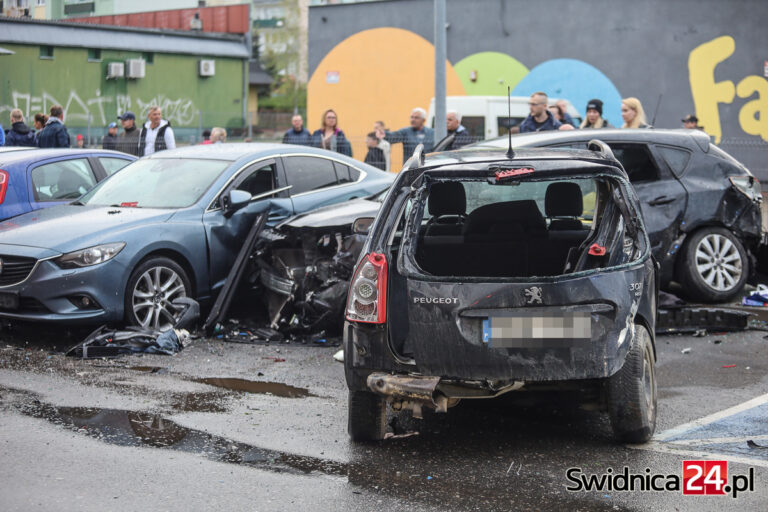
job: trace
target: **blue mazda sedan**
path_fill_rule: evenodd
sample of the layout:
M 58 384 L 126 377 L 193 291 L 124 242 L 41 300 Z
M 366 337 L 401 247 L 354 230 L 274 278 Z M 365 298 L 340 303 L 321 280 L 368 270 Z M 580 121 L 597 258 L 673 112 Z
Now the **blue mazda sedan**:
M 4 220 L 27 212 L 70 202 L 84 194 L 98 183 L 136 159 L 134 156 L 119 152 L 106 150 L 76 149 L 65 148 L 53 149 L 40 149 L 24 147 L 4 147 L 0 151 L 0 220 Z
M 122 321 L 158 330 L 172 326 L 175 312 L 170 302 L 185 295 L 206 302 L 221 289 L 245 237 L 259 214 L 268 214 L 268 226 L 299 212 L 378 193 L 391 185 L 395 176 L 344 156 L 314 148 L 274 144 L 216 144 L 167 150 L 135 161 L 74 202 L 24 214 L 0 223 L 0 318 L 81 324 Z

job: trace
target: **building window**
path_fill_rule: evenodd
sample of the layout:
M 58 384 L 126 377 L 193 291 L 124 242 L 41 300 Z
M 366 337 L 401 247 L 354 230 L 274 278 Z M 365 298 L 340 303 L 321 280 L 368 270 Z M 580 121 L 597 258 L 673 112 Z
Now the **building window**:
M 45 0 L 36 0 L 36 5 L 39 6 L 45 6 L 46 2 Z
M 143 58 L 147 64 L 153 64 L 154 57 L 154 53 L 152 52 L 144 52 L 143 54 Z
M 40 45 L 40 50 L 39 55 L 41 59 L 53 59 L 54 51 L 53 47 L 52 46 L 42 45 L 41 47 Z
M 100 62 L 101 60 L 101 49 L 88 49 L 88 61 L 91 62 Z

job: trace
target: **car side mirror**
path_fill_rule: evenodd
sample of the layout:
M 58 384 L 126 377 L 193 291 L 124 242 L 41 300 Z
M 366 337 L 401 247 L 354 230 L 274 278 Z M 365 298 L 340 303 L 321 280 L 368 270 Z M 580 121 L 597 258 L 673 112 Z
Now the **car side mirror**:
M 233 189 L 221 197 L 222 209 L 226 217 L 248 204 L 252 197 L 250 193 L 241 190 Z
M 371 217 L 363 217 L 355 220 L 352 225 L 352 230 L 353 234 L 357 234 L 368 235 L 370 228 L 373 223 L 375 219 Z

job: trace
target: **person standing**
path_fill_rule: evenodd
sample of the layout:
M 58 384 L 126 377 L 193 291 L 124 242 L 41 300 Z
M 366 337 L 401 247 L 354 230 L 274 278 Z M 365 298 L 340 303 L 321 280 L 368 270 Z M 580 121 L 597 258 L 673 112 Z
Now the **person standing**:
M 70 147 L 70 138 L 66 127 L 64 123 L 63 107 L 59 105 L 53 105 L 50 109 L 50 114 L 42 131 L 38 137 L 38 146 L 42 148 L 55 148 L 62 147 L 66 148 Z
M 343 154 L 352 157 L 352 151 L 351 146 L 343 131 L 338 128 L 338 118 L 336 113 L 331 109 L 327 109 L 322 116 L 321 128 L 315 131 L 312 135 L 312 146 L 325 149 Z
M 529 116 L 520 124 L 520 133 L 562 129 L 563 124 L 556 119 L 548 109 L 548 96 L 543 92 L 536 92 L 531 95 L 528 103 L 530 112 Z
M 651 128 L 651 126 L 647 123 L 643 107 L 639 99 L 632 97 L 622 99 L 621 114 L 624 121 L 622 128 Z
M 218 144 L 226 142 L 227 133 L 225 129 L 221 127 L 215 127 L 211 129 L 210 140 L 210 144 Z
M 382 170 L 386 170 L 386 163 L 384 153 L 378 146 L 379 142 L 375 132 L 370 132 L 366 138 L 366 145 L 368 149 L 364 162 L 377 168 Z
M 116 150 L 136 156 L 141 156 L 139 153 L 139 139 L 140 133 L 135 124 L 135 115 L 132 111 L 127 111 L 117 117 L 121 122 L 124 131 L 118 135 L 116 145 Z
M 449 110 L 446 115 L 446 124 L 448 136 L 455 135 L 450 145 L 446 147 L 446 150 L 453 150 L 458 149 L 472 142 L 472 138 L 469 133 L 463 125 L 461 125 L 461 116 L 456 110 Z
M 13 109 L 10 114 L 11 128 L 5 138 L 4 146 L 19 146 L 34 147 L 36 146 L 34 133 L 24 122 L 23 112 L 19 109 Z
M 390 144 L 403 143 L 403 158 L 404 162 L 410 158 L 419 144 L 424 144 L 424 153 L 430 152 L 434 145 L 434 130 L 426 126 L 426 111 L 422 108 L 417 107 L 412 110 L 410 116 L 410 126 L 402 128 L 394 132 L 386 132 L 386 139 Z
M 562 113 L 562 117 L 561 122 L 564 124 L 569 124 L 575 128 L 576 125 L 573 119 L 568 112 L 568 108 L 569 104 L 566 100 L 561 99 L 556 102 L 556 104 L 559 108 Z
M 303 125 L 303 119 L 301 115 L 295 114 L 291 120 L 292 128 L 286 131 L 281 142 L 284 144 L 289 144 L 309 146 L 312 142 L 312 136 L 309 132 Z
M 76 139 L 76 147 L 80 149 L 84 149 L 86 147 L 84 137 L 82 134 L 77 134 Z
M 698 118 L 694 115 L 690 114 L 681 119 L 684 129 L 696 129 L 704 131 L 704 128 L 698 125 Z
M 387 130 L 384 121 L 376 121 L 374 124 L 374 132 L 378 141 L 377 147 L 383 151 L 385 162 L 385 171 L 391 171 L 391 147 L 389 142 L 385 140 Z
M 117 143 L 118 139 L 117 134 L 118 129 L 117 127 L 117 123 L 113 122 L 108 125 L 108 131 L 106 135 L 102 138 L 102 148 L 106 150 L 115 150 L 117 147 Z
M 34 117 L 34 126 L 35 130 L 34 134 L 35 140 L 35 146 L 39 146 L 39 137 L 46 123 L 48 118 L 45 114 L 41 113 L 37 113 Z
M 158 106 L 153 106 L 149 108 L 148 120 L 141 129 L 139 136 L 139 156 L 147 156 L 162 150 L 175 148 L 175 139 L 170 123 L 166 120 L 162 119 L 162 109 Z
M 580 126 L 581 129 L 590 129 L 613 128 L 613 126 L 606 120 L 602 118 L 603 106 L 603 102 L 598 99 L 592 99 L 587 103 L 585 119 Z
M 3 128 L 1 122 L 0 125 L 0 146 L 3 146 L 5 143 L 5 132 Z

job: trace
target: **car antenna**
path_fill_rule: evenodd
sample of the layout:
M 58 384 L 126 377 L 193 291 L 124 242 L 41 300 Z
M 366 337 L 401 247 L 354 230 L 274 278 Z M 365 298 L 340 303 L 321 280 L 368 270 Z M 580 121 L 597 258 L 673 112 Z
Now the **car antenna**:
M 658 111 L 663 95 L 663 93 L 660 93 L 654 113 L 654 115 L 651 122 L 651 127 L 655 126 L 655 122 Z
M 511 89 L 508 85 L 508 119 L 507 123 L 508 135 L 508 150 L 506 154 L 507 158 L 513 159 L 515 155 L 512 147 L 511 128 Z

